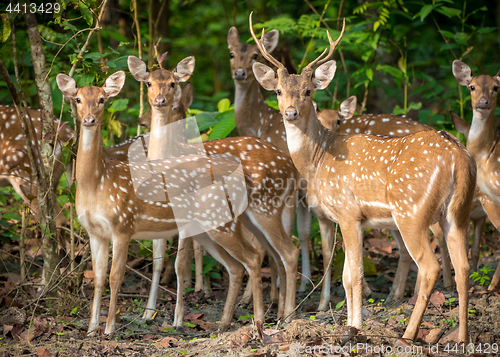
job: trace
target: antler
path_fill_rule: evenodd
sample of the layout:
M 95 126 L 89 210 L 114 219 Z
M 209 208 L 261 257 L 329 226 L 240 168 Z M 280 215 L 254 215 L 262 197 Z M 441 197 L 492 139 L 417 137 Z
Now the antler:
M 264 27 L 262 30 L 262 35 L 260 40 L 258 39 L 257 38 L 254 32 L 253 28 L 252 17 L 253 11 L 252 11 L 249 17 L 250 32 L 263 56 L 266 59 L 277 67 L 285 70 L 285 66 L 280 62 L 270 55 L 265 48 L 263 44 L 264 34 Z
M 328 31 L 327 30 L 327 34 L 329 41 L 330 45 L 330 49 L 328 54 L 325 58 L 321 59 L 324 55 L 326 53 L 327 49 L 325 49 L 319 57 L 307 65 L 304 69 L 311 69 L 317 66 L 319 66 L 330 60 L 333 55 L 334 50 L 342 38 L 344 33 L 345 27 L 345 17 L 343 20 L 343 26 L 340 35 L 336 41 L 334 42 L 331 37 Z

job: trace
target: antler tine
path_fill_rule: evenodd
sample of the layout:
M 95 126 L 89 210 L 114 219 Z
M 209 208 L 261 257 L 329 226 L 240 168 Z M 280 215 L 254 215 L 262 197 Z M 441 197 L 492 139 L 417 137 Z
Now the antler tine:
M 252 19 L 253 11 L 252 11 L 249 17 L 250 32 L 263 56 L 265 58 L 274 65 L 279 68 L 285 68 L 285 66 L 280 62 L 270 55 L 265 48 L 263 44 L 264 36 L 264 29 L 262 29 L 262 35 L 260 40 L 258 39 L 257 38 L 254 32 L 253 27 Z
M 331 37 L 328 31 L 327 30 L 327 35 L 329 40 L 330 48 L 328 55 L 324 58 L 322 59 L 323 56 L 327 50 L 326 48 L 321 55 L 305 67 L 306 68 L 311 68 L 322 65 L 323 64 L 329 60 L 330 60 L 333 55 L 335 49 L 338 44 L 342 38 L 345 30 L 345 17 L 343 20 L 343 26 L 340 34 L 337 40 L 334 42 Z

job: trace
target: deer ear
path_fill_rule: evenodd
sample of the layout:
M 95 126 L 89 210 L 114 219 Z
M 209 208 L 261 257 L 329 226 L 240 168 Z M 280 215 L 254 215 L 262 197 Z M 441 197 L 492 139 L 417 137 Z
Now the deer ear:
M 253 70 L 255 77 L 264 89 L 271 91 L 273 91 L 276 89 L 278 82 L 277 78 L 276 78 L 274 70 L 267 66 L 256 61 L 253 65 Z
M 458 60 L 454 60 L 452 66 L 452 68 L 453 74 L 460 85 L 464 86 L 468 86 L 472 79 L 473 79 L 470 67 L 466 64 Z
M 495 76 L 494 78 L 498 81 L 496 82 L 499 82 L 500 85 L 500 69 Z
M 182 94 L 182 90 L 180 86 L 181 85 L 177 85 L 175 89 L 174 97 L 172 107 L 173 109 L 178 107 L 181 102 Z
M 146 64 L 140 59 L 137 57 L 133 56 L 129 56 L 128 59 L 128 65 L 130 72 L 134 78 L 138 81 L 145 81 L 148 79 L 149 75 Z
M 277 45 L 279 40 L 279 31 L 277 30 L 272 30 L 270 31 L 264 35 L 264 39 L 263 43 L 268 53 L 269 53 L 273 52 Z
M 187 82 L 182 89 L 182 95 L 181 102 L 185 110 L 189 108 L 192 103 L 194 96 L 194 90 L 193 86 L 191 82 Z
M 333 78 L 335 74 L 336 70 L 336 63 L 334 60 L 330 60 L 319 67 L 315 70 L 315 74 L 312 80 L 314 87 L 314 91 L 321 90 L 325 88 L 329 85 Z
M 227 38 L 228 48 L 239 45 L 239 35 L 237 30 L 234 26 L 229 29 L 229 30 Z
M 331 109 L 326 109 L 319 111 L 317 114 L 318 119 L 324 127 L 331 130 L 332 131 L 337 132 L 337 126 L 338 128 L 337 122 L 339 119 L 339 112 Z
M 193 56 L 189 56 L 182 60 L 178 63 L 174 72 L 174 75 L 178 82 L 183 82 L 187 81 L 194 71 L 195 65 L 195 57 Z
M 108 97 L 113 97 L 119 94 L 124 84 L 126 75 L 124 71 L 118 71 L 107 78 L 103 87 L 103 89 Z
M 58 74 L 56 77 L 56 81 L 58 86 L 64 97 L 73 98 L 75 97 L 78 91 L 78 88 L 74 79 L 65 74 Z
M 340 105 L 339 110 L 339 114 L 343 120 L 352 118 L 356 110 L 357 100 L 356 96 L 352 96 L 344 100 Z
M 450 112 L 455 129 L 461 133 L 468 139 L 470 128 L 470 124 L 465 120 L 458 115 L 453 112 L 450 111 Z

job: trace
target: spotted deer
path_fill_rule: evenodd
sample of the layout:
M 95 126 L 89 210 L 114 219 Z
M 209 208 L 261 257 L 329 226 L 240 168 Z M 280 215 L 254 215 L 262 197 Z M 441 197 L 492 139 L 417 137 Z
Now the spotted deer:
M 209 155 L 220 154 L 229 154 L 240 158 L 244 170 L 252 178 L 252 183 L 247 183 L 247 193 L 249 200 L 255 200 L 255 209 L 248 208 L 243 217 L 245 227 L 249 228 L 267 252 L 276 263 L 279 277 L 283 284 L 279 291 L 278 316 L 283 317 L 291 314 L 295 306 L 295 288 L 298 253 L 290 237 L 295 213 L 295 205 L 281 205 L 269 211 L 268 205 L 276 199 L 281 202 L 284 195 L 293 200 L 296 191 L 289 186 L 294 186 L 297 178 L 296 173 L 290 158 L 284 154 L 273 145 L 257 138 L 249 137 L 230 138 L 214 141 L 209 141 L 202 144 Z M 148 100 L 152 108 L 151 132 L 152 134 L 148 153 L 155 152 L 160 156 L 170 155 L 168 147 L 168 131 L 165 137 L 153 137 L 155 131 L 173 123 L 172 109 L 175 105 L 180 81 L 187 80 L 193 71 L 195 58 L 189 57 L 181 61 L 173 72 L 162 69 L 149 72 L 145 63 L 136 57 L 130 55 L 128 61 L 130 71 L 136 80 L 145 82 L 148 88 Z M 178 294 L 178 307 L 182 304 L 182 290 Z M 263 187 L 255 191 L 255 184 L 259 184 Z M 190 146 L 181 143 L 182 147 Z
M 31 176 L 31 167 L 27 152 L 26 143 L 15 107 L 11 106 L 0 106 L 0 186 L 11 185 L 35 214 L 38 212 L 37 195 L 37 188 Z M 56 144 L 54 170 L 52 179 L 53 187 L 54 191 L 64 170 L 64 166 L 61 161 L 62 151 L 62 145 L 73 137 L 73 130 L 66 125 L 63 126 L 58 120 L 54 118 L 54 132 L 57 132 L 58 140 Z M 31 118 L 35 135 L 37 135 L 38 142 L 42 140 L 42 129 L 41 114 L 39 110 L 32 109 L 28 109 L 28 114 Z M 61 210 L 56 207 L 55 217 L 57 226 L 64 225 L 65 219 Z
M 357 101 L 355 96 L 352 96 L 341 103 L 338 110 L 328 109 L 322 110 L 317 113 L 318 118 L 323 126 L 335 132 L 342 134 L 358 133 L 400 137 L 422 131 L 435 130 L 424 124 L 400 115 L 386 114 L 371 114 L 353 115 L 356 110 Z M 412 260 L 405 247 L 399 231 L 395 230 L 391 230 L 392 235 L 398 244 L 400 253 L 400 257 L 398 266 L 391 291 L 386 301 L 397 300 L 403 299 L 410 266 Z M 436 238 L 441 251 L 441 256 L 443 268 L 443 281 L 445 287 L 454 287 L 451 271 L 451 263 L 443 233 L 437 223 L 430 227 L 433 233 Z M 418 293 L 421 278 L 420 274 L 415 285 L 415 292 Z M 474 252 L 475 243 L 472 250 Z
M 467 240 L 468 218 L 474 191 L 476 172 L 475 162 L 460 142 L 443 131 L 425 131 L 402 137 L 390 138 L 363 134 L 345 135 L 334 133 L 322 126 L 318 119 L 310 96 L 317 90 L 325 89 L 334 77 L 336 64 L 331 57 L 344 32 L 345 22 L 339 38 L 334 42 L 327 31 L 330 48 L 305 67 L 300 75 L 290 75 L 281 63 L 268 54 L 262 42 L 254 34 L 250 14 L 250 30 L 264 57 L 277 67 L 277 72 L 265 65 L 256 62 L 253 66 L 255 77 L 264 88 L 277 92 L 279 107 L 284 120 L 289 150 L 295 165 L 303 177 L 307 179 L 318 200 L 318 205 L 329 219 L 338 222 L 342 231 L 346 254 L 343 276 L 348 312 L 347 324 L 358 329 L 362 327 L 361 296 L 363 271 L 362 256 L 362 234 L 365 227 L 389 227 L 399 230 L 410 254 L 418 266 L 423 276 L 417 301 L 403 338 L 412 340 L 416 338 L 421 320 L 440 271 L 440 266 L 431 249 L 428 237 L 429 226 L 438 221 L 444 232 L 455 270 L 459 299 L 459 311 L 460 323 L 458 340 L 468 342 L 467 320 L 469 265 L 467 259 Z
M 200 223 L 221 222 L 220 209 L 221 205 L 216 208 L 217 216 L 203 218 L 203 213 L 193 212 L 184 217 L 175 217 L 172 210 L 186 206 L 186 202 L 165 197 L 166 201 L 152 201 L 135 186 L 137 182 L 141 183 L 148 172 L 145 162 L 130 162 L 108 159 L 103 152 L 101 129 L 103 124 L 104 103 L 119 93 L 125 81 L 125 73 L 120 71 L 108 77 L 103 87 L 88 87 L 78 88 L 74 79 L 61 73 L 56 77 L 58 86 L 66 97 L 75 98 L 81 126 L 80 143 L 77 156 L 76 173 L 77 182 L 76 203 L 78 218 L 89 234 L 91 246 L 95 291 L 88 334 L 95 334 L 99 325 L 99 314 L 108 261 L 108 241 L 113 242 L 113 257 L 110 275 L 110 304 L 105 333 L 114 333 L 117 295 L 124 273 L 130 239 L 162 239 L 177 232 L 180 224 L 195 217 Z M 208 230 L 208 235 L 200 234 L 195 237 L 229 271 L 230 285 L 220 327 L 227 328 L 231 320 L 244 271 L 248 270 L 253 286 L 255 319 L 262 321 L 264 313 L 262 299 L 262 289 L 257 251 L 242 237 L 241 228 L 242 218 L 241 214 L 220 227 Z M 180 158 L 148 161 L 147 165 L 156 173 L 163 173 L 156 182 L 149 180 L 155 190 L 178 188 L 179 182 L 184 181 L 192 188 L 198 189 L 199 182 L 212 179 L 219 169 L 211 164 L 217 160 L 221 164 L 230 159 L 230 154 L 223 157 L 193 155 Z M 238 139 L 231 144 L 239 147 L 252 145 L 260 157 L 271 160 L 278 159 L 272 155 L 275 151 L 270 146 L 260 147 L 257 141 Z M 260 209 L 267 214 L 274 209 L 267 201 L 257 208 L 252 201 L 247 209 L 249 215 Z M 245 183 L 257 192 L 263 189 L 253 185 L 262 185 L 262 180 L 245 173 Z M 227 190 L 233 194 L 243 187 L 225 177 Z M 281 170 L 286 170 L 286 166 L 293 167 L 291 162 L 284 157 L 277 162 Z M 243 155 L 248 165 L 259 166 L 250 157 Z M 281 189 L 281 198 L 289 193 L 287 187 Z M 210 194 L 202 197 L 221 200 L 217 195 Z M 222 202 L 227 202 L 223 196 Z M 147 184 L 142 183 L 140 188 Z
M 257 137 L 272 143 L 289 156 L 286 140 L 285 128 L 279 111 L 267 105 L 262 94 L 261 89 L 252 72 L 252 66 L 261 56 L 259 49 L 254 45 L 240 43 L 238 31 L 232 26 L 228 33 L 227 41 L 230 52 L 230 61 L 231 71 L 235 86 L 235 122 L 239 135 Z M 305 201 L 305 187 L 299 187 L 299 203 L 297 207 L 297 228 L 301 246 L 302 276 L 299 291 L 304 291 L 311 280 L 311 273 L 309 253 L 309 246 L 311 222 L 311 215 Z M 276 29 L 265 34 L 263 41 L 268 52 L 272 52 L 278 45 L 279 33 Z M 328 301 L 322 298 L 320 309 L 325 311 L 328 307 Z M 327 292 L 324 284 L 322 297 Z M 333 236 L 323 240 L 333 241 Z M 323 250 L 324 257 L 330 254 Z
M 495 128 L 494 115 L 500 83 L 500 71 L 494 76 L 485 75 L 473 76 L 471 68 L 466 64 L 456 59 L 452 65 L 453 74 L 460 85 L 465 86 L 470 90 L 473 114 L 471 126 L 465 121 L 454 120 L 455 127 L 467 136 L 467 149 L 474 158 L 476 162 L 478 172 L 477 177 L 478 197 L 485 212 L 496 229 L 500 231 L 500 146 L 498 142 L 500 135 L 499 130 Z M 500 265 L 499 263 L 488 290 L 494 290 L 500 280 Z M 485 224 L 478 220 L 476 227 Z M 476 231 L 477 236 L 480 233 Z

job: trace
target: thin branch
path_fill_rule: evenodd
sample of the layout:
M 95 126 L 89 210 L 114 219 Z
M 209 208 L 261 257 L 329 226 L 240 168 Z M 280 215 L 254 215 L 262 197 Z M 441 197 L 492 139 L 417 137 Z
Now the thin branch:
M 132 2 L 134 10 L 134 16 L 133 18 L 135 26 L 137 31 L 138 49 L 139 58 L 142 60 L 142 45 L 141 36 L 140 25 L 138 21 L 138 15 L 137 0 L 132 0 Z M 143 84 L 144 83 L 140 82 L 140 109 L 139 116 L 143 116 L 142 115 L 144 111 L 144 89 Z M 141 131 L 141 127 L 139 123 L 137 126 L 137 135 L 140 135 Z M 163 5 L 168 2 L 166 1 L 167 0 L 163 1 L 162 7 L 163 9 Z M 161 9 L 160 12 L 161 14 Z

